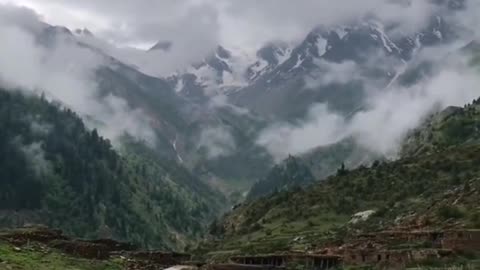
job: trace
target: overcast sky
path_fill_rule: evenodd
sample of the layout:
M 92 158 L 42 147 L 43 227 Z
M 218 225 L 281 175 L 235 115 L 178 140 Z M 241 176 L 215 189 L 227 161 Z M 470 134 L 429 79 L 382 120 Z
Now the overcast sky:
M 272 39 L 280 39 L 288 41 L 295 41 L 304 37 L 307 32 L 317 24 L 333 24 L 342 23 L 372 13 L 391 21 L 402 21 L 407 30 L 421 24 L 433 10 L 428 0 L 408 1 L 411 5 L 393 5 L 391 0 L 261 0 L 98 0 L 0 0 L 0 3 L 8 3 L 30 7 L 42 16 L 48 23 L 66 26 L 73 29 L 86 27 L 97 35 L 119 44 L 150 45 L 158 40 L 171 40 L 175 42 L 208 46 L 224 45 L 228 47 L 255 48 Z

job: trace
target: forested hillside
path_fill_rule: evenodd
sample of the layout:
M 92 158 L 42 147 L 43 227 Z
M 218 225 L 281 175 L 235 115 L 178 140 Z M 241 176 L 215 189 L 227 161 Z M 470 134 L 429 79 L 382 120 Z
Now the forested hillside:
M 61 106 L 33 96 L 26 96 L 18 91 L 8 91 L 1 89 L 0 97 L 0 226 L 20 226 L 30 223 L 43 224 L 62 229 L 69 234 L 81 237 L 112 237 L 131 241 L 144 246 L 171 248 L 182 248 L 200 236 L 208 222 L 219 212 L 223 197 L 211 190 L 174 161 L 162 160 L 149 154 L 149 150 L 140 142 L 131 141 L 124 149 L 124 154 L 120 155 L 113 149 L 109 141 L 99 136 L 96 130 L 89 130 L 75 113 Z

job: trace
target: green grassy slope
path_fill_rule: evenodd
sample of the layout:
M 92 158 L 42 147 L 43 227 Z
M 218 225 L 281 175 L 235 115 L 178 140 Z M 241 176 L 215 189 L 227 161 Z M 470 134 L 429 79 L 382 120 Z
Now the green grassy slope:
M 100 261 L 77 258 L 65 255 L 56 250 L 50 249 L 42 249 L 35 245 L 28 247 L 16 248 L 4 242 L 0 242 L 0 270 L 80 270 L 118 270 L 123 269 L 122 265 L 114 260 L 108 261 Z
M 480 144 L 476 144 L 478 120 L 480 113 L 477 109 L 477 104 L 473 104 L 464 108 L 456 109 L 454 114 L 447 112 L 438 115 L 425 124 L 426 129 L 435 131 L 433 135 L 419 136 L 423 129 L 419 129 L 406 143 L 403 158 L 393 162 L 376 162 L 369 168 L 363 167 L 353 170 L 339 170 L 336 175 L 307 187 L 275 194 L 240 206 L 211 228 L 212 234 L 217 237 L 217 241 L 212 241 L 204 248 L 212 258 L 222 259 L 231 254 L 241 254 L 264 253 L 292 250 L 309 250 L 317 248 L 331 241 L 340 241 L 347 235 L 364 231 L 372 231 L 401 226 L 422 226 L 426 228 L 462 227 L 473 228 L 480 228 L 480 209 L 477 204 L 480 199 Z M 368 210 L 377 212 L 366 221 L 355 224 L 349 223 L 353 214 Z M 417 149 L 433 149 L 427 151 Z

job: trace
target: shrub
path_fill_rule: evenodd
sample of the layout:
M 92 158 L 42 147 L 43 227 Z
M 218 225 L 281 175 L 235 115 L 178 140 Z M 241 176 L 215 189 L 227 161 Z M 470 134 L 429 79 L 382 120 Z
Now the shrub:
M 473 213 L 470 217 L 470 221 L 473 227 L 476 228 L 480 229 L 480 213 L 478 212 Z
M 446 206 L 442 206 L 438 211 L 439 216 L 445 219 L 459 219 L 465 216 L 465 215 L 458 207 L 454 206 L 450 206 L 444 205 Z

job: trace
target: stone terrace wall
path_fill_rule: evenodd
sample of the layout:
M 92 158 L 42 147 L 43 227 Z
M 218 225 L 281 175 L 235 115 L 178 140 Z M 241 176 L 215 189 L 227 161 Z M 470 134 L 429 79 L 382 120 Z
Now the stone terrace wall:
M 408 263 L 430 259 L 440 259 L 450 255 L 453 253 L 449 250 L 431 249 L 407 250 L 388 250 L 366 249 L 351 249 L 349 250 L 345 250 L 343 260 L 345 265 L 354 266 L 383 266 L 389 269 L 403 269 Z
M 447 249 L 458 250 L 463 250 L 480 251 L 480 230 L 453 230 L 451 231 L 446 231 L 442 240 L 442 247 Z

